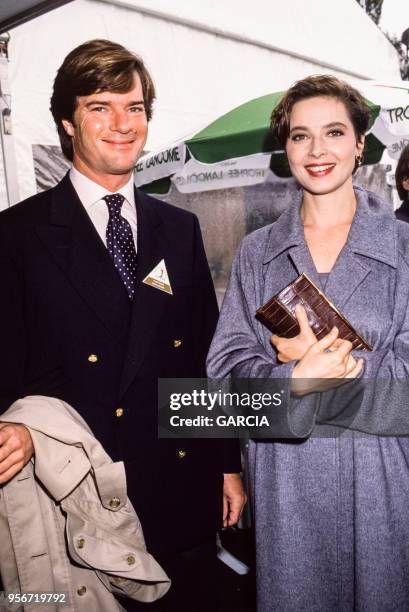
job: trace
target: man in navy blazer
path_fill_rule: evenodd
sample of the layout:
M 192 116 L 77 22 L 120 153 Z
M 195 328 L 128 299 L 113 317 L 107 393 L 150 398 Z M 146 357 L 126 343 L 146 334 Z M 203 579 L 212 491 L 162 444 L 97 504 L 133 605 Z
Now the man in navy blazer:
M 104 40 L 94 40 L 77 47 L 65 58 L 55 80 L 51 106 L 64 154 L 73 162 L 71 170 L 56 187 L 32 197 L 0 214 L 0 278 L 3 292 L 0 304 L 1 369 L 0 390 L 0 413 L 19 397 L 40 394 L 62 398 L 80 412 L 113 459 L 125 461 L 129 496 L 141 520 L 149 550 L 153 553 L 174 581 L 168 596 L 148 609 L 173 610 L 211 609 L 216 529 L 236 523 L 246 499 L 241 485 L 239 453 L 235 441 L 207 440 L 157 440 L 157 378 L 205 377 L 205 358 L 218 316 L 214 291 L 196 216 L 134 190 L 133 168 L 144 147 L 155 94 L 152 80 L 141 59 L 117 44 Z M 0 423 L 0 484 L 13 477 L 34 454 L 31 438 L 25 426 Z M 111 500 L 114 508 L 122 500 Z

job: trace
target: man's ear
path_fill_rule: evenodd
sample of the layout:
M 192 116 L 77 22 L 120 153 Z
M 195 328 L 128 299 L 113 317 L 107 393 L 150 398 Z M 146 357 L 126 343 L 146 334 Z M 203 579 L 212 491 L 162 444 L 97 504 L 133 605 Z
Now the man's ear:
M 69 136 L 74 136 L 74 127 L 72 123 L 68 120 L 67 119 L 63 119 L 62 122 L 62 124 L 66 132 Z

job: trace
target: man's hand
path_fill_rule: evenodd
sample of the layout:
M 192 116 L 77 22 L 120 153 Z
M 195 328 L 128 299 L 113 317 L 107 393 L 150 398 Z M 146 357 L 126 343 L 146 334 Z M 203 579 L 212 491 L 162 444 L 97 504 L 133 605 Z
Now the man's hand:
M 247 497 L 244 490 L 240 474 L 234 473 L 229 474 L 224 474 L 223 495 L 223 526 L 228 527 L 236 524 L 239 520 L 244 507 L 247 501 Z
M 7 482 L 24 467 L 25 464 L 30 460 L 34 453 L 34 449 L 32 439 L 28 429 L 24 425 L 0 422 L 0 485 Z
M 309 324 L 306 312 L 302 305 L 296 305 L 295 313 L 300 329 L 300 331 L 298 335 L 292 338 L 286 338 L 275 335 L 272 335 L 270 341 L 276 350 L 278 359 L 282 363 L 287 363 L 294 360 L 298 360 L 302 359 L 311 345 L 317 342 L 317 339 L 312 330 Z

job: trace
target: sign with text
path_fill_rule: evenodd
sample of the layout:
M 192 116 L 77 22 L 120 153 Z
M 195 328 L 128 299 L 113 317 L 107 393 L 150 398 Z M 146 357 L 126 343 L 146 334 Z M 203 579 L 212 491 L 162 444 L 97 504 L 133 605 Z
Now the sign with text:
M 181 169 L 184 165 L 186 152 L 186 147 L 184 143 L 180 143 L 156 153 L 149 154 L 141 158 L 136 165 L 135 170 L 135 176 L 134 180 L 137 187 L 169 176 Z

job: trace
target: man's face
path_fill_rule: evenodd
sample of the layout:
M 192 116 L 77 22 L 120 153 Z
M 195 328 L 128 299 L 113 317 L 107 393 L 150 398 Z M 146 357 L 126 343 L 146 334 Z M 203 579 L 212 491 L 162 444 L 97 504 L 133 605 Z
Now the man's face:
M 133 88 L 129 92 L 123 93 L 116 93 L 108 91 L 77 97 L 77 107 L 74 113 L 73 122 L 63 119 L 63 125 L 67 133 L 72 137 L 74 166 L 81 172 L 96 182 L 102 184 L 123 178 L 126 183 L 143 149 L 146 141 L 148 124 L 144 104 L 142 87 L 139 75 L 135 72 Z

